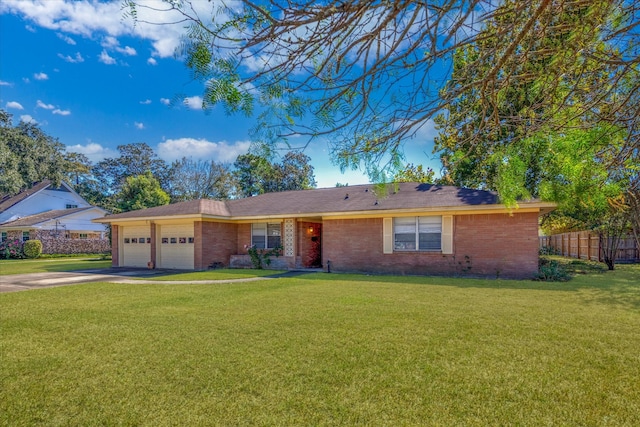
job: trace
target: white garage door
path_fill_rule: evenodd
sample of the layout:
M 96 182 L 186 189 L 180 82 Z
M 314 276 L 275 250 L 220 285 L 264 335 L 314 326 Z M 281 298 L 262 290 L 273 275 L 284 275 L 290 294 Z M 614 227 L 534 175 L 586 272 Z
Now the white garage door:
M 191 223 L 190 225 L 165 225 L 161 226 L 159 266 L 161 268 L 188 269 L 190 270 L 194 269 L 194 227 Z
M 141 226 L 137 227 L 123 227 L 122 232 L 123 237 L 122 242 L 122 261 L 121 266 L 136 267 L 147 267 L 147 263 L 151 260 L 150 253 L 151 242 L 150 235 L 150 230 L 148 226 Z

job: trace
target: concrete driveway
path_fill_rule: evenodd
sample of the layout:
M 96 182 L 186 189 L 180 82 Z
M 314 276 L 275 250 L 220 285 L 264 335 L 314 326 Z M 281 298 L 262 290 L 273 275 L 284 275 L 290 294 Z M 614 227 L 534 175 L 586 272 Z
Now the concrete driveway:
M 263 276 L 246 278 L 213 280 L 188 280 L 184 281 L 154 280 L 154 276 L 185 272 L 174 270 L 156 270 L 140 269 L 112 268 L 110 269 L 88 270 L 65 272 L 53 272 L 12 275 L 0 275 L 0 293 L 69 285 L 91 282 L 105 282 L 129 284 L 160 284 L 164 285 L 189 284 L 216 284 L 259 281 L 288 277 L 295 277 L 306 274 L 322 271 L 321 269 L 310 269 L 289 271 L 282 273 L 276 273 L 271 276 Z
M 166 274 L 167 271 L 140 269 L 101 269 L 97 270 L 88 270 L 64 272 L 51 272 L 35 273 L 12 275 L 0 275 L 0 293 L 69 285 L 90 282 L 127 282 L 133 277 L 141 277 L 150 278 L 156 275 Z

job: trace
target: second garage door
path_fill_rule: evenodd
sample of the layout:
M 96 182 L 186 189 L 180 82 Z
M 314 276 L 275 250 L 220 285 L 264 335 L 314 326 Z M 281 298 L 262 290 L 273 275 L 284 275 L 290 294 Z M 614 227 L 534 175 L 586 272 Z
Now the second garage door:
M 164 225 L 160 227 L 160 237 L 159 242 L 160 250 L 159 263 L 158 267 L 163 268 L 185 269 L 194 270 L 194 230 L 193 223 L 189 225 Z

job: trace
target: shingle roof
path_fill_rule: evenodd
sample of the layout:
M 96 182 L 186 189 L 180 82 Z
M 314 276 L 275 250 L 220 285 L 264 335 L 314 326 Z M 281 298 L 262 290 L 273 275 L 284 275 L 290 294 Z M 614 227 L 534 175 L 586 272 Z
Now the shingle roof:
M 132 211 L 119 214 L 108 215 L 106 218 L 112 219 L 127 218 L 142 218 L 164 216 L 195 215 L 199 214 L 224 217 L 229 217 L 230 213 L 225 202 L 221 201 L 206 199 L 198 199 L 189 201 Z
M 106 216 L 104 220 L 108 222 L 112 220 L 198 214 L 232 218 L 267 216 L 306 215 L 319 215 L 340 212 L 384 211 L 402 209 L 439 208 L 449 208 L 498 204 L 497 194 L 489 191 L 466 189 L 457 187 L 415 183 L 400 183 L 387 186 L 387 193 L 379 195 L 372 184 L 341 187 L 269 193 L 242 199 L 219 201 L 203 199 Z
M 229 206 L 232 216 L 272 215 L 295 214 L 318 214 L 338 212 L 379 211 L 402 209 L 411 209 L 433 207 L 451 207 L 490 204 L 495 204 L 499 201 L 495 193 L 487 191 L 463 189 L 457 187 L 415 183 L 400 183 L 387 186 L 386 193 L 378 194 L 375 185 L 362 185 L 264 194 L 249 198 L 229 201 Z
M 51 184 L 51 180 L 44 180 L 36 184 L 32 187 L 17 194 L 13 196 L 5 195 L 0 198 L 0 213 L 1 213 L 30 196 L 46 188 Z
M 32 226 L 47 221 L 64 217 L 72 214 L 90 209 L 94 209 L 96 207 L 90 206 L 91 207 L 86 207 L 58 210 L 52 210 L 41 213 L 20 218 L 0 224 L 3 227 L 21 227 Z

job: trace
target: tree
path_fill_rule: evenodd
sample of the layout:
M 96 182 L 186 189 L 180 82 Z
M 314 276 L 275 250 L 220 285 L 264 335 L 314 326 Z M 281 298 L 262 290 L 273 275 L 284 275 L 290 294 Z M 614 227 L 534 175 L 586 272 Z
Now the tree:
M 0 109 L 0 194 L 16 194 L 22 190 L 30 188 L 33 184 L 46 179 L 51 180 L 55 185 L 59 185 L 64 177 L 64 171 L 65 161 L 63 156 L 64 150 L 64 145 L 54 138 L 43 132 L 36 124 L 21 122 L 15 127 L 12 123 L 12 115 Z
M 313 167 L 310 163 L 310 157 L 299 151 L 291 151 L 286 153 L 280 164 L 274 164 L 275 175 L 273 178 L 275 191 L 281 191 L 298 190 L 315 188 L 316 184 Z
M 444 165 L 451 171 L 460 167 L 481 167 L 486 157 L 543 131 L 557 132 L 569 126 L 595 126 L 615 132 L 624 128 L 626 138 L 613 160 L 617 168 L 632 155 L 637 157 L 640 112 L 639 33 L 640 4 L 627 0 L 563 0 L 505 1 L 477 0 L 419 2 L 404 0 L 385 2 L 328 0 L 219 2 L 209 16 L 189 1 L 165 1 L 167 12 L 178 14 L 189 26 L 178 54 L 183 54 L 195 78 L 206 83 L 203 105 L 207 110 L 222 102 L 229 113 L 240 111 L 250 115 L 260 106 L 255 136 L 268 145 L 282 145 L 293 135 L 307 137 L 309 141 L 330 138 L 334 159 L 343 167 L 377 164 L 386 161 L 395 166 L 402 157 L 402 144 L 430 120 L 469 93 L 474 93 L 481 130 L 457 142 L 462 149 Z M 528 86 L 527 105 L 508 107 L 503 101 L 513 89 L 523 95 L 522 86 Z M 451 65 L 455 57 L 468 50 L 465 74 Z M 129 1 L 133 17 L 140 20 L 147 5 Z M 500 129 L 512 130 L 517 139 L 506 136 L 485 139 Z M 589 117 L 588 121 L 566 123 L 570 117 Z M 452 72 L 458 75 L 445 85 Z
M 433 170 L 429 168 L 425 171 L 421 165 L 414 165 L 413 163 L 409 163 L 401 170 L 396 173 L 393 179 L 394 182 L 411 182 L 430 183 L 434 183 L 435 179 L 435 174 Z
M 169 195 L 161 188 L 157 179 L 155 179 L 151 172 L 148 171 L 143 174 L 126 178 L 121 191 L 116 195 L 117 205 L 118 209 L 122 212 L 159 206 L 168 204 L 170 200 Z
M 235 169 L 234 174 L 238 188 L 237 193 L 239 197 L 249 197 L 265 193 L 314 188 L 316 184 L 313 168 L 310 164 L 310 157 L 300 152 L 288 152 L 283 158 L 281 163 L 272 163 L 265 157 L 251 153 L 238 156 L 234 164 Z
M 249 197 L 265 193 L 269 187 L 274 174 L 273 167 L 269 161 L 264 157 L 248 153 L 249 154 L 239 155 L 234 163 L 234 174 L 238 187 L 237 193 L 239 197 Z
M 228 165 L 211 161 L 196 161 L 190 158 L 185 157 L 180 160 L 173 163 L 169 174 L 169 185 L 172 202 L 182 201 L 205 198 L 222 200 L 230 198 L 233 194 L 235 183 L 233 176 Z
M 92 171 L 98 184 L 101 185 L 100 191 L 105 194 L 111 194 L 119 192 L 124 184 L 127 177 L 142 175 L 149 171 L 158 182 L 165 188 L 168 180 L 169 167 L 164 160 L 160 159 L 150 146 L 145 143 L 131 143 L 133 144 L 119 145 L 117 148 L 120 154 L 118 158 L 107 158 L 99 162 L 94 166 Z
M 72 152 L 64 153 L 65 171 L 67 181 L 75 186 L 79 186 L 81 182 L 90 179 L 93 165 L 87 156 L 81 153 Z

